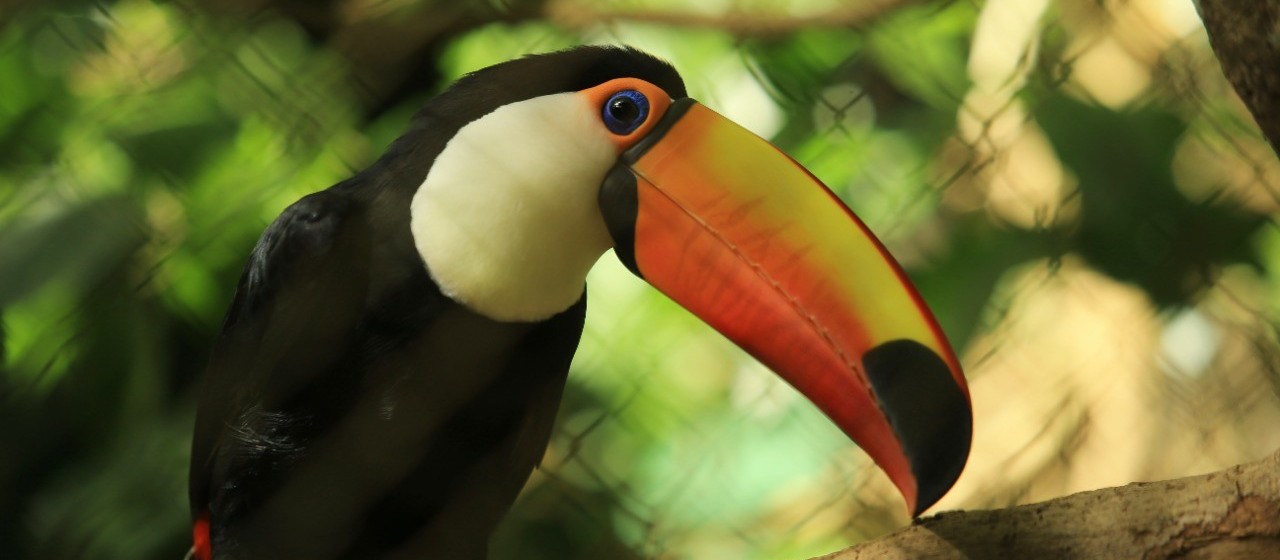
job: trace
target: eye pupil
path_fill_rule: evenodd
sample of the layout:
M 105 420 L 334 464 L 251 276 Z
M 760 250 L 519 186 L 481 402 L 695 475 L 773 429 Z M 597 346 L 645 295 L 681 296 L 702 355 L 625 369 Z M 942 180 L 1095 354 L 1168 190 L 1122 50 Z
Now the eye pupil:
M 635 90 L 625 90 L 612 94 L 604 104 L 602 112 L 602 119 L 607 128 L 613 133 L 619 135 L 627 135 L 639 128 L 645 121 L 648 116 L 649 102 L 643 93 Z
M 609 111 L 612 116 L 619 121 L 625 123 L 629 123 L 635 120 L 639 114 L 639 109 L 635 102 L 625 97 L 620 97 L 612 100 L 609 105 Z

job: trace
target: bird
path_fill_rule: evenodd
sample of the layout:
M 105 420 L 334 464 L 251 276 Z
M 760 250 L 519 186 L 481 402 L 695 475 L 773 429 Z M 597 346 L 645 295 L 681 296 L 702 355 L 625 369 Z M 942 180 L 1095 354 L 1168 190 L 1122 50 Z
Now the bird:
M 199 387 L 189 477 L 193 545 L 188 555 L 200 560 L 486 558 L 490 536 L 543 456 L 585 319 L 587 272 L 610 249 L 627 269 L 697 316 L 794 386 L 865 451 L 896 485 L 913 516 L 935 503 L 956 481 L 968 458 L 973 421 L 968 388 L 959 361 L 931 312 L 882 243 L 825 185 L 779 149 L 688 96 L 682 77 L 669 63 L 629 46 L 582 46 L 508 60 L 467 74 L 424 104 L 380 157 L 352 177 L 296 201 L 268 226 L 249 255 Z

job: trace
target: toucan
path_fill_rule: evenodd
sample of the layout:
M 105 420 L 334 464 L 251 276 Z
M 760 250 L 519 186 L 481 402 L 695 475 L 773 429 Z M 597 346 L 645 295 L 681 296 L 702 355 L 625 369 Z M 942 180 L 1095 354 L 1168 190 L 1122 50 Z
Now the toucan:
M 520 58 L 472 72 L 426 103 L 380 158 L 355 176 L 292 203 L 265 231 L 250 255 L 214 347 L 198 400 L 189 485 L 196 559 L 476 559 L 544 453 L 586 313 L 586 273 L 609 248 L 630 270 L 772 369 L 816 405 L 881 467 L 917 516 L 951 488 L 968 458 L 972 420 L 969 394 L 960 364 L 934 318 L 897 263 L 861 221 L 815 177 L 774 146 L 688 97 L 682 79 L 670 64 L 630 47 L 588 46 Z

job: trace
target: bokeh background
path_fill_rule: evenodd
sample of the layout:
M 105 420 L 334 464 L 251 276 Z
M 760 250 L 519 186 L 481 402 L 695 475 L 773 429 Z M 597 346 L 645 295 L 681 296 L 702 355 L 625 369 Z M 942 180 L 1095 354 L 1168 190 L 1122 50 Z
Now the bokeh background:
M 1280 164 L 1221 75 L 1190 0 L 698 0 L 443 0 L 1 1 L 0 9 L 0 558 L 179 559 L 187 549 L 186 464 L 197 380 L 247 254 L 266 224 L 297 197 L 330 186 L 373 160 L 424 100 L 465 72 L 520 55 L 587 43 L 626 43 L 665 57 L 682 70 L 692 95 L 778 144 L 824 180 L 886 241 L 930 303 L 968 368 L 977 428 L 969 468 L 937 509 L 1001 507 L 1106 486 L 1207 472 L 1258 457 L 1280 446 Z M 899 497 L 867 458 L 792 389 L 606 256 L 591 275 L 588 323 L 547 457 L 495 540 L 494 558 L 807 558 L 883 534 L 909 522 Z

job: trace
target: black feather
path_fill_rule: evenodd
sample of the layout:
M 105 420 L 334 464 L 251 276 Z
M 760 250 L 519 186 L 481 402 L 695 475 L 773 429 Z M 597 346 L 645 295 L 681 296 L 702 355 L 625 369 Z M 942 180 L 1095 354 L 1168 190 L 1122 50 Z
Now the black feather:
M 620 76 L 639 77 L 662 87 L 675 99 L 685 95 L 684 86 L 671 66 L 633 49 L 585 47 L 551 54 L 527 57 L 472 73 L 426 105 L 380 159 L 353 178 L 292 204 L 264 233 L 247 264 L 212 356 L 199 407 L 191 468 L 190 497 L 194 514 L 209 513 L 215 558 L 484 558 L 488 536 L 511 504 L 544 451 L 585 314 L 585 297 L 567 310 L 541 323 L 500 323 L 475 314 L 443 296 L 428 275 L 410 236 L 409 202 L 442 148 L 462 126 L 508 103 L 554 93 L 580 90 Z

